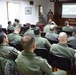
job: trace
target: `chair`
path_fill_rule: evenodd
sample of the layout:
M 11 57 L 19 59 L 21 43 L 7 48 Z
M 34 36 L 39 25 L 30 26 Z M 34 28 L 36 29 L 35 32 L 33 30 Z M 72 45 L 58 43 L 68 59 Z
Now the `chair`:
M 73 73 L 74 69 L 74 61 L 71 59 L 67 57 L 56 54 L 54 54 L 50 52 L 50 56 L 51 64 L 52 66 L 63 70 L 68 71 Z
M 56 40 L 52 39 L 48 39 L 48 40 L 51 44 L 56 43 L 58 43 L 58 40 L 54 39 Z
M 21 43 L 16 44 L 12 43 L 9 43 L 9 45 L 15 48 L 20 51 L 24 50 L 23 49 Z
M 46 33 L 44 32 L 42 32 L 41 35 L 41 37 L 45 37 Z
M 72 32 L 66 31 L 62 31 L 65 32 L 68 36 L 68 37 L 72 36 Z
M 76 44 L 70 44 L 68 43 L 67 45 L 72 48 L 75 49 L 76 49 Z
M 40 57 L 45 58 L 49 63 L 49 51 L 45 48 L 36 48 L 34 52 L 35 52 L 37 56 L 42 56 Z

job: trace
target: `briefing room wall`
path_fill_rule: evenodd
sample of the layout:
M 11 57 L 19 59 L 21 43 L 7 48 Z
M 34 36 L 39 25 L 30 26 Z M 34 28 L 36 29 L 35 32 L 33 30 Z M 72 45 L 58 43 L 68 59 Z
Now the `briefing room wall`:
M 54 13 L 54 3 L 49 1 L 50 0 L 45 1 L 47 0 L 31 0 L 35 3 L 32 5 L 30 5 L 30 0 L 6 0 L 8 1 L 4 0 L 0 0 L 0 24 L 2 24 L 3 28 L 6 28 L 7 26 L 7 20 L 8 22 L 7 13 L 7 7 L 6 2 L 14 2 L 15 4 L 15 2 L 20 4 L 20 11 L 19 9 L 20 13 L 20 17 L 19 18 L 22 24 L 27 23 L 28 22 L 32 24 L 36 24 L 36 23 L 38 20 L 38 11 L 37 13 L 38 9 L 38 5 L 42 5 L 43 7 L 43 11 L 46 18 L 47 12 L 49 11 L 50 7 Z M 31 7 L 32 9 L 32 14 L 29 15 L 25 14 L 25 8 L 27 7 Z M 13 14 L 12 13 L 12 15 L 13 15 Z
M 50 2 L 49 0 L 39 0 L 39 4 L 43 6 L 43 13 L 45 16 L 45 18 L 47 18 L 47 14 L 50 8 L 53 12 L 54 14 L 54 2 Z
M 4 0 L 0 0 L 0 23 L 4 29 L 5 28 L 7 27 L 7 12 L 6 5 L 6 1 Z

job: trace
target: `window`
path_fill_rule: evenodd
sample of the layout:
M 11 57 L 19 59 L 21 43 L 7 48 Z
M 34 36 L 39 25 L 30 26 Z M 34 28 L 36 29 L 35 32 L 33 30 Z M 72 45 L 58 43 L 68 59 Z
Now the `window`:
M 8 3 L 8 20 L 13 21 L 14 21 L 15 18 L 18 18 L 19 20 L 19 4 L 17 3 Z

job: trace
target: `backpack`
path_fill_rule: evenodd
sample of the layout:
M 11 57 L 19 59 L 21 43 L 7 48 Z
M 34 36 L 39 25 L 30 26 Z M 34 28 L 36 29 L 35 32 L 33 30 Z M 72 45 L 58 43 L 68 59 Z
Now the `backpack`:
M 6 58 L 0 57 L 0 61 L 1 61 L 0 67 L 1 66 L 0 68 L 1 68 L 3 73 L 2 75 L 20 75 L 17 69 L 15 61 L 9 59 L 5 59 Z M 1 75 L 1 74 L 0 75 Z

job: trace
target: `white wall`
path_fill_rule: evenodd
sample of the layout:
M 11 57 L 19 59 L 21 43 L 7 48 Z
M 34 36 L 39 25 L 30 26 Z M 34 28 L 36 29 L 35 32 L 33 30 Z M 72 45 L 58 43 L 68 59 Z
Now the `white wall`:
M 38 5 L 42 5 L 43 7 L 44 12 L 43 10 L 43 12 L 46 17 L 48 16 L 46 16 L 50 8 L 54 13 L 54 3 L 49 1 L 50 0 L 32 0 L 34 1 L 34 5 L 30 5 L 29 1 L 31 0 L 13 0 L 15 1 L 11 0 L 7 0 L 9 2 L 16 2 L 20 4 L 20 14 L 19 12 L 20 16 L 19 18 L 22 24 L 27 23 L 36 24 L 36 23 L 38 20 Z M 0 1 L 0 24 L 2 24 L 3 28 L 6 28 L 7 26 L 7 13 L 6 0 L 1 0 Z M 32 9 L 32 14 L 28 15 L 25 14 L 25 7 L 31 7 Z M 12 15 L 13 15 L 13 14 L 12 13 Z
M 0 23 L 4 29 L 5 28 L 7 27 L 7 12 L 6 5 L 6 1 L 4 0 L 0 0 Z

